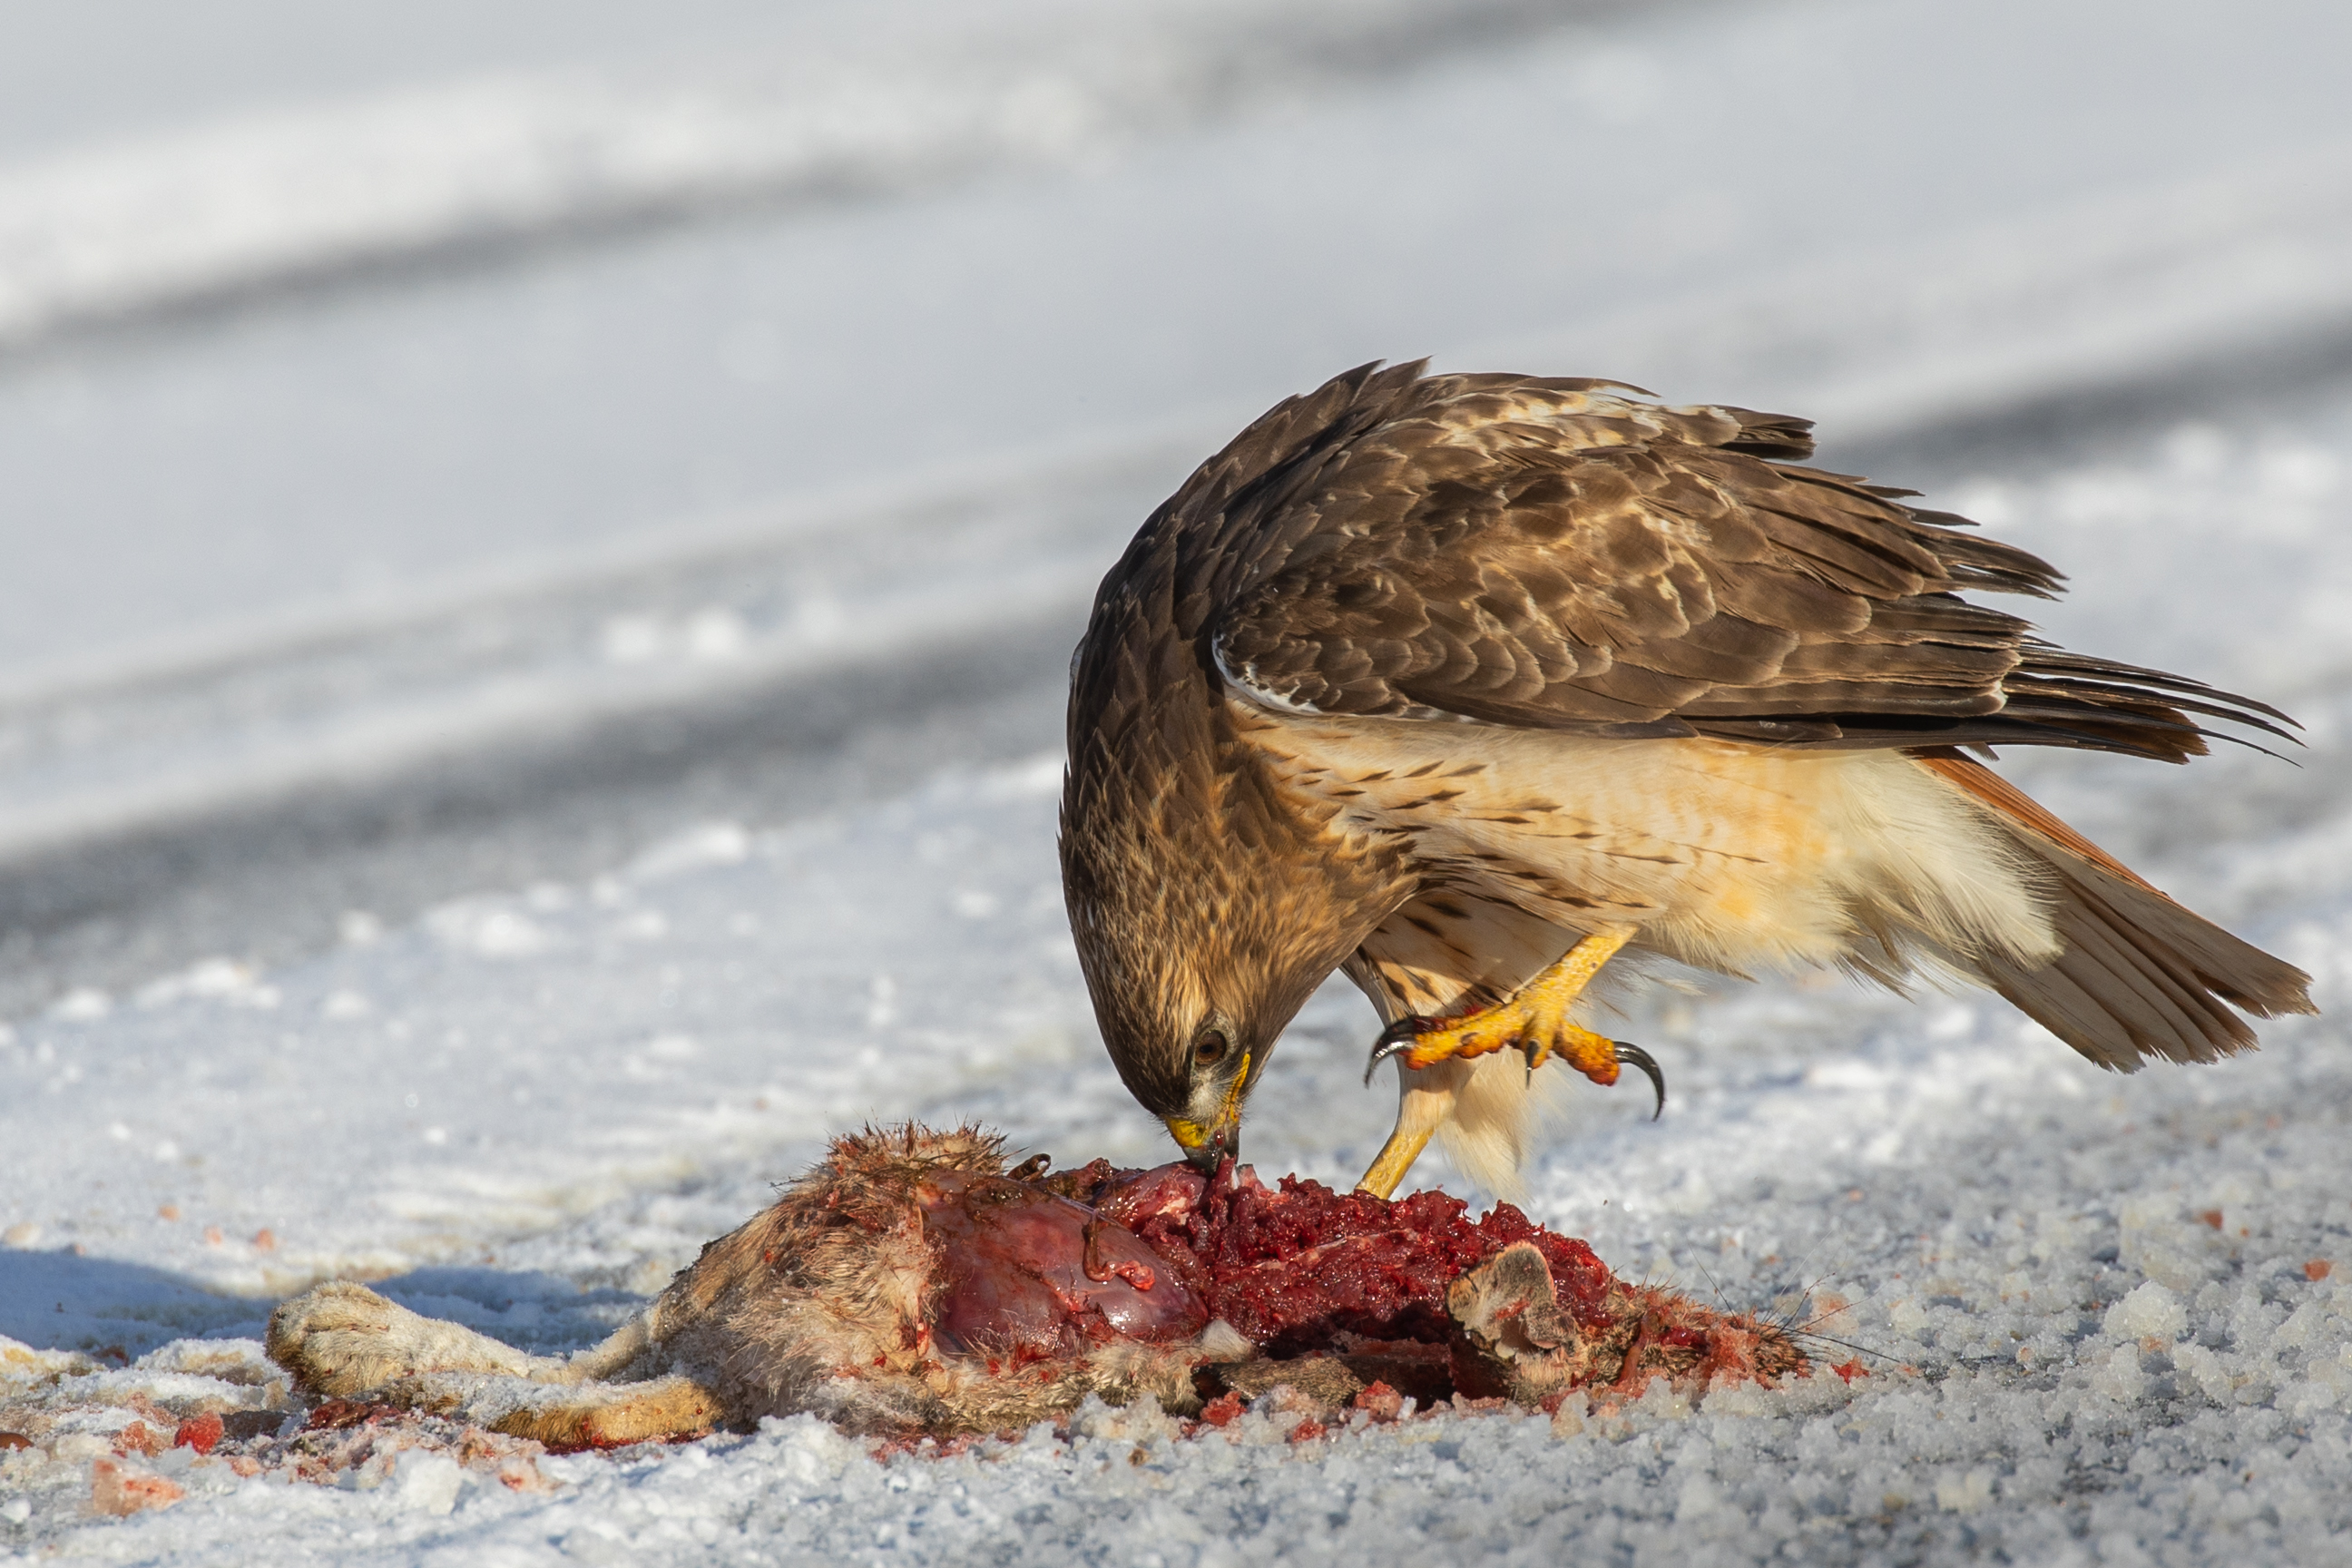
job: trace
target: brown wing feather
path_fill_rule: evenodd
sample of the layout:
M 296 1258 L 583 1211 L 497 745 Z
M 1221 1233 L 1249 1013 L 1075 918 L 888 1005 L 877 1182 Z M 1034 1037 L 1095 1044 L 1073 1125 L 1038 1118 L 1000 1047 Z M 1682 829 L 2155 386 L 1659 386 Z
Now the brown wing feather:
M 1918 753 L 1920 764 L 1956 784 L 1989 808 L 2048 838 L 2107 872 L 2152 893 L 2161 893 L 2133 870 L 1985 765 L 1955 751 L 1937 750 Z
M 1810 450 L 1804 421 L 1731 408 L 1660 408 L 1603 383 L 1487 375 L 1423 377 L 1414 366 L 1361 370 L 1276 410 L 1192 480 L 1162 516 L 1200 563 L 1188 609 L 1230 680 L 1274 704 L 1339 715 L 1452 718 L 1626 735 L 1700 735 L 1809 745 L 1864 746 L 2023 742 L 2111 749 L 2178 761 L 2204 751 L 2203 717 L 2283 733 L 2276 710 L 2183 679 L 2053 648 L 2020 618 L 1958 596 L 1967 588 L 2051 596 L 2061 576 L 2031 553 L 1966 531 L 1964 520 L 1901 504 L 1905 492 L 1780 460 Z
M 1921 753 L 1916 760 L 2004 820 L 2020 847 L 2042 861 L 2061 952 L 2052 963 L 2035 969 L 1996 952 L 1974 959 L 1988 984 L 2092 1060 L 2118 1070 L 2134 1071 L 2145 1057 L 2204 1062 L 2254 1047 L 2253 1033 L 2223 1002 L 2262 1017 L 2312 1011 L 2306 973 L 2231 935 L 2179 905 L 1990 770 L 1955 752 Z
M 2103 1066 L 2133 1071 L 2143 1058 L 2160 1056 L 2176 1061 L 2208 1061 L 2255 1047 L 2253 1032 L 2224 1002 L 2259 1017 L 2314 1012 L 2304 972 L 2231 935 L 2136 879 L 2127 880 L 2060 848 L 2020 836 L 2053 873 L 2053 920 L 2063 951 L 2046 966 L 2032 970 L 1997 953 L 1977 961 L 1987 984 L 2070 1045 Z

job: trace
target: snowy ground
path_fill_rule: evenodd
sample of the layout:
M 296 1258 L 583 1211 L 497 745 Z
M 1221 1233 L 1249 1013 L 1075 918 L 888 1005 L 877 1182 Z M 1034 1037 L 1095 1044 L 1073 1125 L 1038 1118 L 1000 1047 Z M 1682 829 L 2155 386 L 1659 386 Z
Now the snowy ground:
M 60 1444 L 0 1451 L 0 1551 L 135 1562 L 1257 1561 L 2329 1563 L 2352 1547 L 2352 362 L 2341 106 L 2323 68 L 2336 7 L 2260 6 L 2225 28 L 2197 9 L 2052 7 L 1952 30 L 1928 6 L 1810 5 L 1607 17 L 1486 56 L 1466 45 L 1233 106 L 1170 90 L 1100 166 L 998 153 L 993 173 L 926 168 L 922 193 L 606 237 L 447 278 L 404 276 L 230 317 L 178 315 L 163 284 L 100 302 L 138 318 L 77 338 L 71 306 L 0 372 L 0 436 L 19 503 L 100 529 L 20 541 L 23 668 L 1 714 L 0 1335 L 66 1381 L 44 1398 L 250 1405 L 272 1397 L 241 1367 L 274 1300 L 337 1273 L 538 1350 L 590 1342 L 850 1123 L 974 1116 L 1057 1156 L 1156 1160 L 1163 1142 L 1100 1058 L 1061 916 L 1052 849 L 1057 670 L 1085 589 L 1144 509 L 1234 418 L 1353 357 L 1452 344 L 1453 363 L 1593 369 L 1832 416 L 1829 454 L 1969 511 L 2077 574 L 2057 635 L 2273 700 L 2311 726 L 2297 764 L 2235 752 L 2183 769 L 2012 754 L 2007 771 L 2178 896 L 2312 969 L 2326 1017 L 2265 1026 L 2261 1054 L 2216 1068 L 2102 1076 L 1989 998 L 1892 999 L 1834 984 L 1707 984 L 1628 1000 L 1624 1028 L 1667 1068 L 1668 1112 L 1579 1086 L 1528 1207 L 1630 1273 L 1804 1318 L 1862 1352 L 1873 1375 L 1545 1420 L 1436 1418 L 1293 1446 L 1265 1419 L 1186 1442 L 1107 1415 L 957 1457 L 877 1457 L 806 1422 L 654 1453 L 538 1459 L 530 1486 L 417 1455 L 318 1486 L 237 1475 L 182 1450 L 146 1461 L 187 1496 L 119 1521 L 89 1508 L 118 1408 Z M 1577 151 L 1638 238 L 1601 257 L 1482 173 L 1430 211 L 1489 216 L 1524 247 L 1483 296 L 1433 303 L 1435 240 L 1380 244 L 1334 289 L 1328 226 L 1413 139 L 1453 135 L 1497 100 Z M 1334 987 L 1294 1027 L 1253 1110 L 1260 1168 L 1351 1179 L 1386 1130 L 1389 1093 L 1357 1087 L 1370 1012 Z M 859 427 L 855 406 L 927 361 L 906 345 L 986 297 L 1005 313 L 936 348 L 940 386 L 1011 363 L 1001 399 Z M 1255 223 L 1272 259 L 1160 258 L 1133 289 L 1072 279 L 1151 256 L 1167 219 Z M 1755 182 L 1759 124 L 1792 137 L 1843 217 Z M 774 370 L 778 342 L 829 374 L 875 346 L 844 410 Z M 561 321 L 609 310 L 636 336 L 567 358 Z M 309 276 L 311 239 L 283 227 L 239 265 Z M 322 505 L 367 415 L 383 420 L 345 510 Z M 854 315 L 817 331 L 790 285 L 814 278 Z M 1554 151 L 1517 177 L 1565 190 L 1580 161 Z M 873 51 L 844 10 L 809 9 L 841 49 Z M 843 480 L 897 440 L 908 458 L 878 483 Z M 802 422 L 781 451 L 758 450 L 759 421 Z M 400 593 L 352 596 L 373 559 Z M 1218 58 L 1214 28 L 1161 47 Z

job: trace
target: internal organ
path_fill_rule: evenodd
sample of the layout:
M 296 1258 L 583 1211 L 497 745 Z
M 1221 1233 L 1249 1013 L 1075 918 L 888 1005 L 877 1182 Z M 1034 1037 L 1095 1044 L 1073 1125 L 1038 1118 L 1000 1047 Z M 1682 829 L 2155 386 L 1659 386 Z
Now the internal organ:
M 1270 1189 L 1246 1168 L 1207 1180 L 1183 1163 L 1145 1171 L 1116 1171 L 1100 1163 L 1038 1182 L 946 1171 L 932 1175 L 920 1190 L 926 1232 L 936 1249 L 940 1292 L 929 1326 L 940 1350 L 1024 1359 L 1078 1352 L 1118 1336 L 1164 1343 L 1196 1334 L 1213 1317 L 1277 1357 L 1328 1350 L 1343 1338 L 1444 1343 L 1450 1335 L 1445 1294 L 1453 1279 L 1513 1243 L 1529 1242 L 1544 1254 L 1563 1309 L 1585 1324 L 1603 1321 L 1612 1277 L 1583 1243 L 1541 1230 L 1507 1204 L 1473 1222 L 1461 1201 L 1433 1191 L 1394 1203 L 1288 1177 Z
M 1161 1342 L 1189 1338 L 1207 1325 L 1209 1314 L 1168 1263 L 1116 1218 L 1028 1182 L 957 1172 L 940 1172 L 925 1182 L 919 1193 L 926 1235 L 935 1246 L 941 1294 L 930 1324 L 934 1343 L 943 1352 L 1026 1359 L 1077 1353 L 1118 1337 Z

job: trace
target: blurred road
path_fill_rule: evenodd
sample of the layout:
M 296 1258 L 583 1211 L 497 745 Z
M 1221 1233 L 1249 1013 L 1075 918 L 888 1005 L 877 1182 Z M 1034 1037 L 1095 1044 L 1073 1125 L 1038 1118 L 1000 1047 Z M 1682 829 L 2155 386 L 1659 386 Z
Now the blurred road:
M 1538 4 L 982 4 L 416 6 L 362 13 L 255 4 L 14 8 L 0 79 L 0 1013 L 222 951 L 274 960 L 322 943 L 348 908 L 396 917 L 461 889 L 584 874 L 698 816 L 783 820 L 915 782 L 939 763 L 1051 747 L 1062 661 L 1095 574 L 1188 465 L 1266 402 L 1374 356 L 1622 376 L 1674 395 L 1748 401 L 1823 417 L 1828 458 L 1906 479 L 1974 476 L 2337 377 L 2352 365 L 2352 113 L 2340 89 L 2352 16 L 2336 5 Z

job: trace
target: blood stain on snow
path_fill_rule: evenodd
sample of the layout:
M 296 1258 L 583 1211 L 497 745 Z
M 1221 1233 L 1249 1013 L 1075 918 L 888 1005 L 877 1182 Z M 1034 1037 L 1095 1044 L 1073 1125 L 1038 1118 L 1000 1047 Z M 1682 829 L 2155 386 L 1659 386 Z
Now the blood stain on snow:
M 133 1453 L 152 1457 L 161 1452 L 164 1447 L 159 1436 L 140 1420 L 133 1420 L 117 1433 L 113 1444 L 114 1452 L 120 1457 Z
M 173 1436 L 173 1447 L 193 1448 L 198 1456 L 209 1456 L 225 1435 L 225 1425 L 220 1415 L 213 1413 L 205 1413 L 181 1422 Z
M 185 1496 L 182 1489 L 167 1479 L 130 1471 L 111 1460 L 100 1459 L 93 1467 L 90 1505 L 94 1512 L 113 1517 L 124 1517 L 142 1510 L 168 1507 Z

